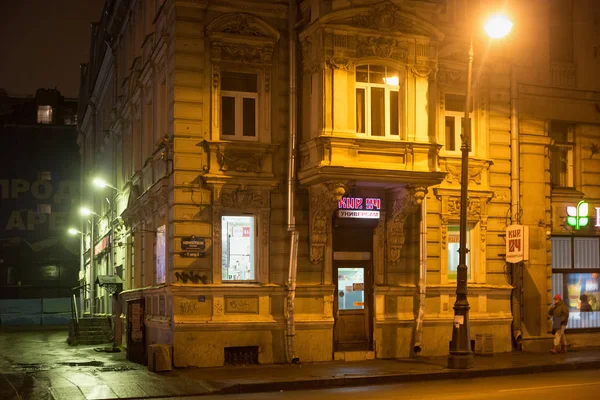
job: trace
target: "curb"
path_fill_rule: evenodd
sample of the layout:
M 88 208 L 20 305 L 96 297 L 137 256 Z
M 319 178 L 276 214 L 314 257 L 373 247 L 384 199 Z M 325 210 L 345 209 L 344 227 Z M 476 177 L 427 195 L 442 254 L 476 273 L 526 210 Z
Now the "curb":
M 348 387 L 353 387 L 399 383 L 405 383 L 434 380 L 480 378 L 507 375 L 583 370 L 600 368 L 600 360 L 572 362 L 557 364 L 547 364 L 517 367 L 462 370 L 461 371 L 445 370 L 439 372 L 409 373 L 400 374 L 342 377 L 329 378 L 314 380 L 303 380 L 251 383 L 237 383 L 209 394 L 244 394 L 268 392 L 302 390 Z

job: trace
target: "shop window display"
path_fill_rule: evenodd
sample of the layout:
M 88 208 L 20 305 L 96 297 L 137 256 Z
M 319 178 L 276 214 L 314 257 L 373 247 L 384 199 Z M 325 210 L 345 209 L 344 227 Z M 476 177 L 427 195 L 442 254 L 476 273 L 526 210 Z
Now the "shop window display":
M 222 216 L 222 281 L 251 281 L 255 280 L 255 218 L 252 216 Z

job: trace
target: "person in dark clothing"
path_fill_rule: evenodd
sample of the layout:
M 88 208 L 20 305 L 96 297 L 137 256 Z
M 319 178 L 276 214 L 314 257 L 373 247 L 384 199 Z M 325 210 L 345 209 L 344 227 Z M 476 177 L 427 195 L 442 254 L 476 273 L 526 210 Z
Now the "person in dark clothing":
M 581 302 L 580 307 L 580 311 L 583 312 L 592 312 L 593 310 L 591 304 L 589 304 L 589 299 L 587 295 L 585 294 L 583 294 L 580 298 Z
M 561 353 L 565 353 L 567 344 L 566 339 L 565 332 L 569 317 L 569 309 L 564 303 L 560 294 L 555 294 L 553 304 L 547 314 L 552 317 L 554 338 L 554 347 L 550 352 L 554 354 Z

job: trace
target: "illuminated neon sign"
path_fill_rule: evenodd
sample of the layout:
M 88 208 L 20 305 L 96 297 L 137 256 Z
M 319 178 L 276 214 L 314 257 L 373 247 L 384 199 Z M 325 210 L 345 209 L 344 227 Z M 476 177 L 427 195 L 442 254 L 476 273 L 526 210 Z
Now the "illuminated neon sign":
M 588 225 L 589 221 L 589 207 L 588 203 L 582 200 L 575 206 L 567 206 L 567 219 L 566 221 L 568 225 L 573 227 L 577 230 Z M 595 227 L 600 227 L 600 207 L 595 207 Z
M 377 198 L 371 198 L 345 197 L 338 201 L 338 218 L 376 219 L 380 218 L 381 199 Z

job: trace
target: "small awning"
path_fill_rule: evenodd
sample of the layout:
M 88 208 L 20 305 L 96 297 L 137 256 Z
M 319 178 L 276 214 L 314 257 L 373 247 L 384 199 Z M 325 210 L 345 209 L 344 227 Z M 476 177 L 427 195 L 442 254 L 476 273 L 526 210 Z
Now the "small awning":
M 102 287 L 102 286 L 112 284 L 121 284 L 123 283 L 122 279 L 118 276 L 116 275 L 99 275 L 96 280 L 96 284 L 97 284 Z

